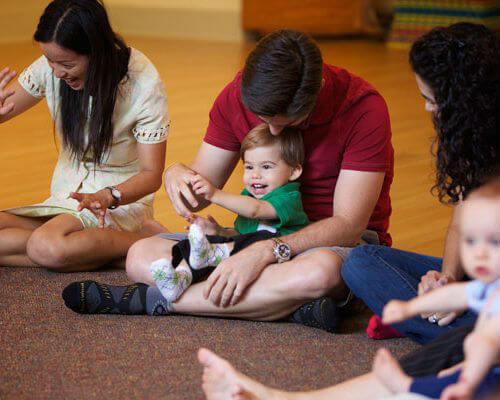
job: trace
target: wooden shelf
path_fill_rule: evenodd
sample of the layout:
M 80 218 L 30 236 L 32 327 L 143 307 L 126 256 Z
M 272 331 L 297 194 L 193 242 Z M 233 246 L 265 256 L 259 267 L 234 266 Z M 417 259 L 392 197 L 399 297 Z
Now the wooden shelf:
M 274 30 L 285 28 L 303 31 L 313 35 L 357 34 L 363 32 L 363 0 L 242 0 L 242 24 L 244 30 L 261 34 L 266 34 Z

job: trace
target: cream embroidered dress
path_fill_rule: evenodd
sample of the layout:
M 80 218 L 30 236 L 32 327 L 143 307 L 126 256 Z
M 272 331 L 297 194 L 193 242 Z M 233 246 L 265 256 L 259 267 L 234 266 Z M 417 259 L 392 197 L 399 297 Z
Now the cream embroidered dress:
M 50 197 L 42 203 L 9 209 L 4 211 L 17 215 L 30 217 L 53 216 L 65 213 L 69 213 L 80 219 L 84 227 L 98 227 L 98 220 L 89 210 L 77 211 L 78 202 L 68 197 L 70 192 L 94 193 L 108 186 L 117 185 L 125 181 L 139 172 L 139 163 L 136 143 L 153 144 L 163 142 L 167 138 L 170 122 L 168 113 L 165 89 L 157 71 L 150 61 L 142 53 L 135 49 L 131 49 L 128 73 L 120 84 L 113 115 L 113 138 L 111 147 L 99 166 L 93 164 L 91 155 L 86 154 L 81 162 L 72 159 L 68 150 L 61 148 L 57 164 L 52 178 Z M 59 87 L 60 79 L 56 78 L 45 57 L 42 56 L 22 72 L 18 79 L 23 88 L 34 97 L 40 98 L 45 97 L 51 114 L 56 123 L 57 130 L 61 132 L 61 127 Z M 115 229 L 134 232 L 140 230 L 145 219 L 152 218 L 154 194 L 150 194 L 135 202 L 121 206 L 113 210 L 107 210 L 105 225 Z

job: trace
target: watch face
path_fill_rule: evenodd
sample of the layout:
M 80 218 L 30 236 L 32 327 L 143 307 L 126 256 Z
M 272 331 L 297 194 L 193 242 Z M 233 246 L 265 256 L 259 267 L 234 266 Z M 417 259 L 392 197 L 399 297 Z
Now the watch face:
M 121 199 L 121 195 L 120 191 L 114 188 L 113 188 L 111 192 L 113 198 L 115 198 L 115 199 L 119 200 Z
M 289 246 L 283 243 L 278 246 L 278 253 L 281 258 L 288 259 L 290 256 L 290 250 Z

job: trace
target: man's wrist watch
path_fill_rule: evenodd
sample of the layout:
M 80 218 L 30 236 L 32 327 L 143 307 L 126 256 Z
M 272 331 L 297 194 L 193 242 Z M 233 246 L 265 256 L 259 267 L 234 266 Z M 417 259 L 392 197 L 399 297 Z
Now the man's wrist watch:
M 107 189 L 110 191 L 113 200 L 112 204 L 107 208 L 109 209 L 116 209 L 120 204 L 121 200 L 121 196 L 122 196 L 120 191 L 117 187 L 113 186 L 108 186 L 104 188 Z
M 274 244 L 273 250 L 272 251 L 278 263 L 289 261 L 291 257 L 291 249 L 290 245 L 289 245 L 278 238 L 271 238 Z

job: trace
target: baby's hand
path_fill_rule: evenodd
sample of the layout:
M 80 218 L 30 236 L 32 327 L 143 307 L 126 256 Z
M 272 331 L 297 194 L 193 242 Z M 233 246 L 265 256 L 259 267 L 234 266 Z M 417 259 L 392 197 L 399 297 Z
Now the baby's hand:
M 472 399 L 473 389 L 470 385 L 463 381 L 459 381 L 459 382 L 448 386 L 442 393 L 441 400 L 468 400 Z
M 195 194 L 202 195 L 205 199 L 210 201 L 214 194 L 217 189 L 210 182 L 200 175 L 196 173 L 191 179 L 191 185 Z
M 403 321 L 409 317 L 408 303 L 400 300 L 391 300 L 384 308 L 382 317 L 382 321 L 387 324 L 391 324 L 397 322 Z

